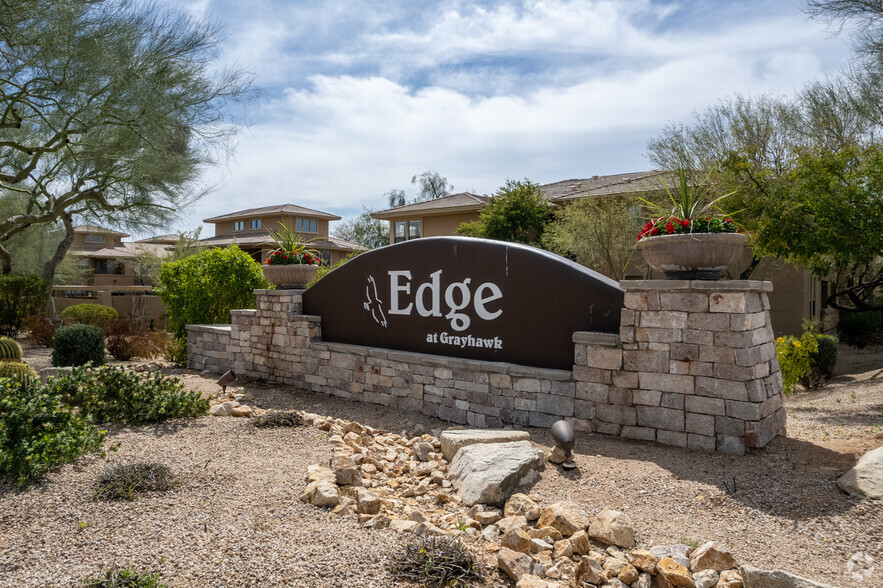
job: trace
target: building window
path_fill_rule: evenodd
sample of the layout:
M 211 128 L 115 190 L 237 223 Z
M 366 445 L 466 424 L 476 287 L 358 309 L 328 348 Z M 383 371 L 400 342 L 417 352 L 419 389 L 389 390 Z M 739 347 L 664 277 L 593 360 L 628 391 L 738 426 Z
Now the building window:
M 106 275 L 120 275 L 124 273 L 124 267 L 122 263 L 116 260 L 100 259 L 95 259 L 95 274 Z
M 245 230 L 244 229 L 244 221 L 235 221 L 233 225 L 233 230 L 236 232 Z
M 261 220 L 259 219 L 252 219 L 250 222 L 250 226 L 251 230 L 254 230 L 261 229 Z
M 395 222 L 394 242 L 397 243 L 407 240 L 406 229 L 407 223 L 403 221 Z
M 104 235 L 88 234 L 85 237 L 85 243 L 104 243 Z
M 296 232 L 305 232 L 314 233 L 318 232 L 317 229 L 317 221 L 314 219 L 306 219 L 296 218 Z
M 422 221 L 418 220 L 413 220 L 408 222 L 409 231 L 408 235 L 408 239 L 416 239 L 422 237 Z

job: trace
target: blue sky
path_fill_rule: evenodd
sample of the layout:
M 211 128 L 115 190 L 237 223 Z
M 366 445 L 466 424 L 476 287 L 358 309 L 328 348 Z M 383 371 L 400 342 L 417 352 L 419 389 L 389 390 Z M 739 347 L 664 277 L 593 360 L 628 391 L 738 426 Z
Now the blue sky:
M 689 120 L 692 113 L 734 93 L 788 95 L 809 82 L 833 74 L 849 59 L 845 40 L 801 12 L 801 0 L 746 0 L 740 1 L 564 0 L 473 2 L 457 1 L 400 1 L 172 0 L 168 3 L 219 22 L 225 31 L 223 61 L 250 69 L 265 96 L 248 107 L 252 124 L 239 130 L 235 155 L 221 166 L 206 172 L 204 180 L 216 190 L 186 213 L 178 229 L 194 228 L 204 218 L 245 208 L 288 202 L 335 213 L 348 220 L 366 207 L 385 208 L 383 194 L 393 188 L 414 192 L 409 178 L 430 168 L 447 177 L 456 190 L 491 194 L 508 179 L 528 178 L 539 183 L 650 169 L 645 146 L 669 121 Z

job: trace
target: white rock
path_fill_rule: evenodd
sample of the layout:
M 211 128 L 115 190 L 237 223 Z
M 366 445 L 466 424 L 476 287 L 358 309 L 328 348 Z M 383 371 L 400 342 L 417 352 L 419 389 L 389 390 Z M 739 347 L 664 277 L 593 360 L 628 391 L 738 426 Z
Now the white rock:
M 447 430 L 441 433 L 440 437 L 442 454 L 450 463 L 460 448 L 475 444 L 502 443 L 517 441 L 529 441 L 530 437 L 527 431 L 475 429 L 463 429 L 461 430 Z
M 880 447 L 865 454 L 854 467 L 837 480 L 837 485 L 844 491 L 853 496 L 862 496 L 874 499 L 883 499 L 883 447 Z
M 692 574 L 694 584 L 696 588 L 714 588 L 717 584 L 719 577 L 718 573 L 712 569 L 706 569 Z
M 459 449 L 448 474 L 450 480 L 465 506 L 480 504 L 501 505 L 520 485 L 534 482 L 543 463 L 542 453 L 534 449 L 529 441 L 516 441 L 514 442 L 470 445 Z

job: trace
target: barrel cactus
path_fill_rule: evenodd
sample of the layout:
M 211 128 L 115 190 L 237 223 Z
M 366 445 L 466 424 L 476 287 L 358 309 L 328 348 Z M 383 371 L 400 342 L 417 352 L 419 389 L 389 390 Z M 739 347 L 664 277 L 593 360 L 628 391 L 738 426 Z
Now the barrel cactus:
M 5 361 L 20 362 L 22 358 L 22 350 L 19 344 L 11 338 L 4 337 L 0 337 L 0 361 Z
M 9 378 L 20 377 L 18 378 L 31 377 L 36 378 L 37 374 L 32 367 L 25 363 L 4 361 L 0 361 L 0 378 Z

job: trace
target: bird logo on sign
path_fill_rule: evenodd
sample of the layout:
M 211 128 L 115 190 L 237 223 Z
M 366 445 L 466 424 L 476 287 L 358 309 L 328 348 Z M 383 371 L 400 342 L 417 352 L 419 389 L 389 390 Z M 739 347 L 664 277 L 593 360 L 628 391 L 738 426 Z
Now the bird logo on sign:
M 366 302 L 363 303 L 365 310 L 369 310 L 375 322 L 386 328 L 388 323 L 385 315 L 383 311 L 383 304 L 378 295 L 377 291 L 376 282 L 373 276 L 368 276 L 367 281 L 368 283 L 365 288 L 366 292 Z

